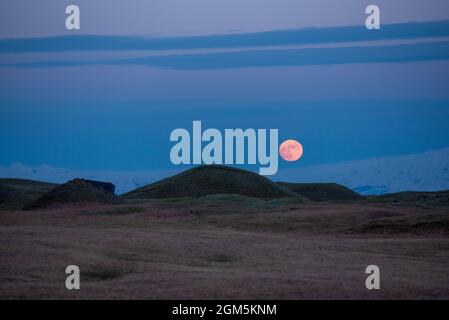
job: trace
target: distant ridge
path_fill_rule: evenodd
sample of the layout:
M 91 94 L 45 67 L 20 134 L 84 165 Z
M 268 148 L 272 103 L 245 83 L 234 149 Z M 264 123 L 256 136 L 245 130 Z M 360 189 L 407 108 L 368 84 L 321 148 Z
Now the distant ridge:
M 359 194 L 344 186 L 336 183 L 292 183 L 278 182 L 278 184 L 289 189 L 306 198 L 316 201 L 347 201 L 360 200 L 364 198 Z
M 449 207 L 449 190 L 434 192 L 427 192 L 415 191 L 394 193 L 378 196 L 362 196 L 346 187 L 335 183 L 290 183 L 280 182 L 276 183 L 264 177 L 252 172 L 236 168 L 218 165 L 196 167 L 170 177 L 134 190 L 119 197 L 114 194 L 115 187 L 113 183 L 81 179 L 73 179 L 61 185 L 51 183 L 22 179 L 0 178 L 0 210 L 39 209 L 61 204 L 86 202 L 93 203 L 104 203 L 108 204 L 125 203 L 129 200 L 161 199 L 178 198 L 199 198 L 208 200 L 215 199 L 222 202 L 230 200 L 243 199 L 247 197 L 262 199 L 294 199 L 295 203 L 310 200 L 319 202 L 324 201 L 338 202 L 343 201 L 359 201 L 371 203 L 379 203 L 395 205 L 410 205 L 426 207 Z
M 199 197 L 215 194 L 237 194 L 257 198 L 273 198 L 300 197 L 294 192 L 285 188 L 262 176 L 252 172 L 227 166 L 217 165 L 202 165 L 148 185 L 137 189 L 127 193 L 122 196 L 125 199 L 141 199 L 164 198 Z
M 283 168 L 271 179 L 277 181 L 311 183 L 321 183 L 334 182 L 348 187 L 362 195 L 376 195 L 407 191 L 439 191 L 449 189 L 449 148 L 443 148 L 415 154 L 395 156 L 388 156 L 335 163 L 287 168 Z M 81 178 L 108 181 L 115 185 L 117 194 L 123 194 L 180 172 L 180 168 L 174 166 L 170 168 L 158 170 L 124 171 L 76 170 L 45 165 L 37 166 L 28 166 L 18 163 L 7 166 L 0 165 L 0 177 L 10 177 L 40 181 L 47 181 L 55 183 L 63 183 L 75 178 Z

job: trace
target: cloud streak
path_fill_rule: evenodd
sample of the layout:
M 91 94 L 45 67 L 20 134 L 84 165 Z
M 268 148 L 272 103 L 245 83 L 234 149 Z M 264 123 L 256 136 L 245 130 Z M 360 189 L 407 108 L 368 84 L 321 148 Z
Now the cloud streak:
M 426 43 L 395 45 L 360 47 L 320 48 L 298 49 L 283 49 L 257 50 L 200 54 L 183 54 L 177 55 L 155 56 L 140 58 L 82 61 L 38 61 L 18 63 L 0 64 L 0 67 L 35 68 L 49 68 L 72 67 L 102 65 L 139 65 L 169 69 L 186 70 L 205 70 L 262 67 L 297 66 L 346 64 L 361 63 L 403 63 L 419 61 L 449 60 L 449 41 Z
M 87 51 L 118 51 L 141 50 L 171 50 L 194 49 L 229 48 L 299 45 L 387 40 L 412 39 L 431 37 L 440 37 L 449 36 L 449 20 L 422 22 L 417 23 L 413 22 L 396 24 L 383 25 L 380 30 L 367 30 L 364 25 L 354 26 L 319 28 L 308 28 L 292 30 L 269 31 L 265 32 L 219 35 L 176 37 L 162 37 L 114 36 L 90 35 L 79 35 L 16 39 L 0 39 L 0 53 L 21 53 Z

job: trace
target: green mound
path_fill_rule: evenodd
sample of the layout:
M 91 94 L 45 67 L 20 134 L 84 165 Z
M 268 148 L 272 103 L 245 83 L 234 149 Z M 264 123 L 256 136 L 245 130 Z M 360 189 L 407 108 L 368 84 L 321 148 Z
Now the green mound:
M 61 204 L 87 202 L 110 203 L 118 203 L 118 197 L 113 193 L 98 185 L 96 182 L 82 179 L 75 179 L 52 189 L 31 204 L 27 209 L 37 209 L 49 207 L 53 205 Z
M 126 199 L 155 199 L 174 198 L 191 197 L 195 198 L 215 194 L 234 194 L 257 198 L 266 198 L 268 199 L 290 197 L 299 197 L 297 194 L 285 188 L 258 174 L 244 170 L 235 168 L 217 165 L 211 165 L 207 166 L 199 166 L 176 175 L 148 185 L 125 194 L 122 197 Z
M 0 179 L 0 209 L 4 209 L 11 210 L 20 209 L 29 205 L 45 194 L 56 186 L 58 186 L 55 184 L 23 179 Z
M 306 198 L 316 201 L 350 201 L 363 199 L 363 197 L 357 193 L 346 187 L 335 183 L 291 183 L 279 182 L 278 184 L 293 191 L 294 192 Z
M 375 203 L 402 204 L 407 205 L 411 204 L 415 205 L 427 207 L 449 207 L 449 190 L 444 191 L 432 192 L 401 192 L 383 195 L 370 197 L 368 201 Z

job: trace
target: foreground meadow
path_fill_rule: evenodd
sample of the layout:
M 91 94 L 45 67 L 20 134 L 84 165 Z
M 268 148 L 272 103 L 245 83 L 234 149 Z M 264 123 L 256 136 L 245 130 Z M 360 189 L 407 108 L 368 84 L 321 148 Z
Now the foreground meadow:
M 428 209 L 415 206 L 396 206 L 379 203 L 301 203 L 286 199 L 268 201 L 236 196 L 218 196 L 195 199 L 169 199 L 161 201 L 139 202 L 116 205 L 87 204 L 57 207 L 34 211 L 0 211 L 0 298 L 5 299 L 433 299 L 449 299 L 449 217 L 446 209 Z M 65 288 L 65 267 L 72 264 L 79 266 L 81 273 L 81 290 L 70 291 Z M 369 291 L 365 287 L 365 267 L 372 264 L 379 265 L 381 272 L 381 289 Z

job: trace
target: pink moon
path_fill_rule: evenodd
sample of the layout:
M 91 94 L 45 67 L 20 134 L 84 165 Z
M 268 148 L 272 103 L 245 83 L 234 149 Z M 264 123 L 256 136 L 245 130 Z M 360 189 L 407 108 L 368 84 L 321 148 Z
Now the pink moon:
M 302 157 L 303 153 L 303 148 L 301 144 L 298 141 L 294 140 L 286 140 L 280 145 L 279 150 L 280 155 L 284 160 L 289 161 L 296 161 Z

